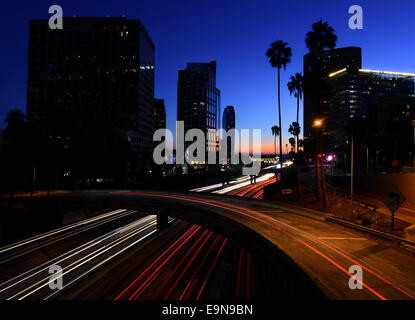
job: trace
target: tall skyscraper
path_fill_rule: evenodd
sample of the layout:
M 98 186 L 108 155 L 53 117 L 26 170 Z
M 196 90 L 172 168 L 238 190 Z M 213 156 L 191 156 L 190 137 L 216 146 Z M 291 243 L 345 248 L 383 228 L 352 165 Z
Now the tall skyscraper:
M 223 129 L 227 131 L 227 132 L 232 129 L 235 129 L 235 113 L 234 106 L 228 106 L 224 109 L 222 121 L 223 121 Z M 227 158 L 229 163 L 231 160 L 231 152 L 235 150 L 232 150 L 232 143 L 231 139 L 235 139 L 233 138 L 235 137 L 229 136 L 227 138 Z
M 209 63 L 187 63 L 187 67 L 183 70 L 179 70 L 178 76 L 177 97 L 177 121 L 184 121 L 184 128 L 185 132 L 191 129 L 196 128 L 201 129 L 205 134 L 206 140 L 206 152 L 217 150 L 216 134 L 209 137 L 208 132 L 209 129 L 218 129 L 218 117 L 220 110 L 220 91 L 216 86 L 216 60 Z
M 124 18 L 64 18 L 64 28 L 52 30 L 48 27 L 48 20 L 31 20 L 29 26 L 28 83 L 27 81 L 27 112 L 29 119 L 38 119 L 48 121 L 64 121 L 85 128 L 97 127 L 110 129 L 135 131 L 138 137 L 138 153 L 142 155 L 151 151 L 154 126 L 154 45 L 140 20 L 128 20 Z
M 355 69 L 360 69 L 362 64 L 361 52 L 361 48 L 357 47 L 347 47 L 324 51 L 320 54 L 309 53 L 304 56 L 304 77 L 306 82 L 308 78 L 314 80 L 310 81 L 316 83 L 315 77 L 327 80 L 329 74 L 344 68 Z M 313 148 L 309 150 L 314 141 L 313 123 L 316 118 L 327 118 L 329 110 L 328 107 L 328 97 L 324 96 L 325 92 L 319 88 L 310 88 L 310 85 L 307 91 L 305 87 L 303 105 L 304 116 L 303 129 L 306 152 L 309 151 L 313 152 Z M 327 134 L 327 126 L 322 127 L 323 135 L 323 144 L 327 145 L 326 132 Z

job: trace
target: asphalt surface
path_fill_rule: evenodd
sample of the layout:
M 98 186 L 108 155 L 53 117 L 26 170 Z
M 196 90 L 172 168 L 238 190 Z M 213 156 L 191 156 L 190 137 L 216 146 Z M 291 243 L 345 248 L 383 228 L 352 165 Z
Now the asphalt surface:
M 261 261 L 255 265 L 263 265 L 272 260 L 278 267 L 274 269 L 275 283 L 280 284 L 280 290 L 266 296 L 272 299 L 285 296 L 290 298 L 305 297 L 314 293 L 313 289 L 301 291 L 309 285 L 303 275 L 327 296 L 332 299 L 370 300 L 375 299 L 385 300 L 392 299 L 415 299 L 415 257 L 409 252 L 391 243 L 345 227 L 327 222 L 319 216 L 313 216 L 308 212 L 279 205 L 270 206 L 261 201 L 226 197 L 219 195 L 186 194 L 143 191 L 91 191 L 62 196 L 55 199 L 61 203 L 70 203 L 79 207 L 95 204 L 111 207 L 153 209 L 155 213 L 173 216 L 190 222 L 188 233 L 175 245 L 185 244 L 164 265 L 159 267 L 172 252 L 163 247 L 152 257 L 132 272 L 120 272 L 126 276 L 115 282 L 120 286 L 115 292 L 126 291 L 116 299 L 151 299 L 155 297 L 178 299 L 184 293 L 183 297 L 196 300 L 202 281 L 198 281 L 189 295 L 184 291 L 187 286 L 192 286 L 191 275 L 199 265 L 207 269 L 202 273 L 205 278 L 211 267 L 213 276 L 206 288 L 227 282 L 219 278 L 227 273 L 220 269 L 226 259 L 219 258 L 214 262 L 216 256 L 225 257 L 227 241 L 234 240 L 241 247 L 233 257 L 231 265 L 236 265 L 242 278 L 246 279 L 249 268 L 254 269 L 252 261 Z M 227 292 L 225 296 L 230 297 L 238 291 L 229 284 L 227 290 L 212 291 L 205 289 L 206 298 L 219 297 L 219 292 Z M 358 279 L 348 269 L 354 266 L 362 268 L 363 277 Z M 206 248 L 214 248 L 211 255 L 202 264 Z M 361 284 L 362 289 L 350 289 L 349 282 Z M 199 247 L 205 240 L 211 244 L 206 247 L 196 254 Z M 234 283 L 246 288 L 248 281 L 235 280 Z M 13 298 L 23 297 L 29 292 L 20 289 L 19 295 Z M 262 260 L 247 258 L 254 252 L 256 256 L 261 256 Z M 88 290 L 83 287 L 76 292 L 81 296 Z M 258 194 L 258 190 L 253 187 L 251 195 Z M 182 277 L 177 276 L 178 270 L 184 271 Z M 216 235 L 206 240 L 211 231 Z M 257 287 L 266 288 L 259 280 Z M 166 250 L 164 258 L 156 259 Z M 251 291 L 244 289 L 242 296 Z M 88 270 L 79 268 L 81 274 Z M 111 295 L 103 298 L 113 299 Z M 150 268 L 147 264 L 155 263 Z M 240 252 L 243 247 L 246 253 Z M 138 258 L 133 254 L 133 260 Z M 175 250 L 174 245 L 170 250 Z

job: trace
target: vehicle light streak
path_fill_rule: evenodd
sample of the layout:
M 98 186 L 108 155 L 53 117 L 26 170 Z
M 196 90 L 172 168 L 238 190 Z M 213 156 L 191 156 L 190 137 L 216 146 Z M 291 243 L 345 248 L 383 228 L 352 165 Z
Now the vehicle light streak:
M 158 262 L 165 254 L 185 237 L 190 233 L 196 228 L 196 226 L 192 226 L 191 228 L 172 244 L 169 248 L 164 251 L 162 255 L 161 255 L 136 278 L 133 282 L 116 297 L 115 300 L 119 300 L 124 294 L 142 278 L 146 272 Z
M 8 251 L 28 244 L 50 236 L 56 234 L 72 229 L 79 226 L 88 224 L 93 222 L 98 221 L 111 216 L 127 211 L 127 210 L 123 209 L 119 209 L 105 214 L 78 222 L 65 227 L 59 228 L 45 233 L 16 243 L 0 248 L 0 253 L 3 253 Z
M 134 230 L 109 243 L 86 255 L 66 266 L 63 269 L 62 277 L 70 272 L 71 272 L 106 252 L 127 240 L 135 236 L 153 226 L 155 226 L 156 222 L 153 217 L 153 221 L 143 226 L 136 230 Z M 17 298 L 21 300 L 29 296 L 43 288 L 47 286 L 50 278 L 48 274 L 48 276 L 37 282 L 17 293 L 9 297 L 8 300 Z M 89 246 L 90 248 L 104 241 L 101 238 L 100 240 Z M 117 230 L 129 230 L 128 225 L 126 227 L 120 228 Z M 117 254 L 111 257 L 115 256 L 124 251 L 125 250 L 117 251 Z
M 194 260 L 206 243 L 210 238 L 213 234 L 213 232 L 210 232 L 203 242 L 199 247 L 190 260 L 182 271 L 176 279 L 176 280 L 173 284 L 168 292 L 164 295 L 163 300 L 167 300 L 173 290 L 177 285 L 180 280 L 188 269 Z
M 137 262 L 132 265 L 125 271 L 121 274 L 120 271 L 112 278 L 116 278 L 116 280 L 113 280 L 108 286 L 106 282 L 101 283 L 101 284 L 98 289 L 102 290 L 99 290 L 100 294 L 99 296 L 102 296 L 106 294 L 110 289 L 114 287 L 115 284 L 123 278 L 127 276 L 129 273 L 135 269 L 170 240 L 174 237 L 186 227 L 187 227 L 187 224 L 183 223 L 184 224 L 173 233 L 163 238 L 163 241 L 157 243 L 157 244 L 152 250 L 148 252 L 137 261 Z M 87 298 L 93 294 L 93 292 L 89 292 L 86 297 Z M 100 289 L 106 285 L 105 289 Z
M 163 266 L 177 253 L 179 249 L 183 247 L 186 243 L 188 243 L 190 239 L 194 236 L 201 227 L 199 226 L 189 235 L 187 237 L 163 262 L 144 282 L 129 298 L 129 300 L 133 300 L 132 299 L 136 300 L 143 291 L 147 288 L 150 283 L 158 273 Z
M 227 241 L 226 237 L 223 241 L 221 246 L 209 271 L 196 298 L 196 301 L 199 300 L 200 297 L 202 293 L 208 279 L 209 279 L 210 275 L 212 272 L 222 251 Z
M 163 197 L 168 198 L 179 199 L 206 204 L 232 211 L 259 221 L 271 226 L 276 229 L 283 232 L 322 257 L 340 270 L 346 273 L 350 277 L 356 278 L 333 260 L 328 257 L 321 252 L 290 233 L 289 232 L 276 227 L 268 222 L 257 217 L 255 215 L 261 216 L 299 232 L 307 237 L 311 240 L 315 240 L 330 249 L 334 251 L 363 268 L 379 279 L 392 286 L 403 293 L 412 298 L 413 296 L 368 268 L 359 263 L 345 254 L 313 236 L 295 227 L 289 225 L 279 220 L 252 210 L 227 203 L 201 198 L 190 196 L 173 195 L 158 193 L 135 192 L 129 193 L 122 193 L 114 192 L 114 194 L 133 194 L 147 196 Z M 387 299 L 371 288 L 366 284 L 362 282 L 362 285 L 375 295 L 381 299 Z M 254 214 L 254 216 L 246 213 L 235 209 L 241 209 Z
M 206 260 L 209 255 L 216 247 L 219 242 L 219 238 L 216 238 L 212 245 L 210 246 L 208 251 L 204 257 L 202 261 L 198 266 L 193 275 L 191 279 L 179 298 L 179 300 L 181 300 L 185 298 L 187 299 L 191 294 L 197 282 L 196 276 L 201 268 L 204 264 Z
M 163 284 L 159 289 L 154 296 L 158 297 L 165 288 L 175 274 L 195 248 L 202 240 L 204 237 L 208 232 L 208 230 L 205 230 L 202 234 L 193 244 L 190 249 L 186 250 L 186 253 L 175 267 L 169 274 L 168 278 L 164 281 L 163 280 Z M 170 290 L 173 290 L 174 286 L 171 286 Z

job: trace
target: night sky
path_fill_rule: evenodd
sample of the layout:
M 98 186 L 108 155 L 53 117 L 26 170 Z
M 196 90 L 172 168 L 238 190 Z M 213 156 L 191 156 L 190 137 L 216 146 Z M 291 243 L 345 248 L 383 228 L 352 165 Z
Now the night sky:
M 141 19 L 156 46 L 156 70 L 155 97 L 165 99 L 167 111 L 167 127 L 174 130 L 176 117 L 177 70 L 185 68 L 187 62 L 202 62 L 217 61 L 217 86 L 221 91 L 221 109 L 228 105 L 235 105 L 237 128 L 261 128 L 263 132 L 263 152 L 274 150 L 270 127 L 277 123 L 277 111 L 276 70 L 270 67 L 264 54 L 271 42 L 281 39 L 289 43 L 293 50 L 292 62 L 282 74 L 282 109 L 284 140 L 288 139 L 287 129 L 290 123 L 295 120 L 296 100 L 290 96 L 286 86 L 290 75 L 302 71 L 302 57 L 307 51 L 304 40 L 306 34 L 311 28 L 312 23 L 322 18 L 335 28 L 338 39 L 337 46 L 360 46 L 363 50 L 363 68 L 415 73 L 415 2 L 411 0 L 344 1 L 340 0 L 315 1 L 309 0 L 296 1 L 262 0 L 178 1 L 174 0 L 116 1 L 60 1 L 3 1 L 0 21 L 2 42 L 0 78 L 0 128 L 4 128 L 4 119 L 9 109 L 18 108 L 26 111 L 27 41 L 29 19 L 49 19 L 48 9 L 50 5 L 57 4 L 63 7 L 64 16 L 104 16 L 119 17 L 124 14 L 131 19 Z M 362 5 L 364 12 L 364 30 L 351 30 L 348 26 L 348 8 L 354 4 Z

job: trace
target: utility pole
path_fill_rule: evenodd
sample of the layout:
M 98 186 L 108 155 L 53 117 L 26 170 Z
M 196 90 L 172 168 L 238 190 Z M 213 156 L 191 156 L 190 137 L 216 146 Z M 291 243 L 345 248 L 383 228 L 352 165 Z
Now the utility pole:
M 351 201 L 350 206 L 350 221 L 352 221 L 353 213 L 353 187 L 354 169 L 354 137 L 352 133 L 351 138 L 351 176 L 350 197 Z

